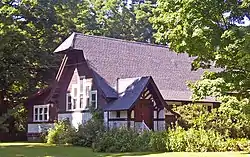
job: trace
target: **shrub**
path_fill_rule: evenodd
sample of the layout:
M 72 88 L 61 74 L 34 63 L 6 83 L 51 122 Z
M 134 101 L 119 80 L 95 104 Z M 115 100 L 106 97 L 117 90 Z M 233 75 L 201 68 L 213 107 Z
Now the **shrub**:
M 185 151 L 186 146 L 187 144 L 185 142 L 185 138 L 186 134 L 184 129 L 180 127 L 177 127 L 176 130 L 170 130 L 168 133 L 169 140 L 167 142 L 166 146 L 168 150 L 177 152 L 180 151 Z
M 134 146 L 136 150 L 134 151 L 141 151 L 141 152 L 145 151 L 149 151 L 153 150 L 151 148 L 151 139 L 153 132 L 149 131 L 143 131 L 145 132 L 136 133 L 136 132 L 134 133 L 138 136 L 135 139 L 135 141 Z
M 249 112 L 248 114 L 249 109 L 247 107 L 249 106 L 247 102 L 243 100 L 239 101 L 234 97 L 226 97 L 222 99 L 222 103 L 219 108 L 213 109 L 212 112 L 208 112 L 205 106 L 203 105 L 194 104 L 186 105 L 175 108 L 176 112 L 178 112 L 181 116 L 178 121 L 179 125 L 186 129 L 192 128 L 199 129 L 204 129 L 206 130 L 213 129 L 222 134 L 227 134 L 231 138 L 250 138 L 250 125 Z
M 72 144 L 73 140 L 73 138 L 76 134 L 76 130 L 70 125 L 69 121 L 65 120 L 64 121 L 60 121 L 56 122 L 54 127 L 53 129 L 49 129 L 47 139 L 47 143 L 52 144 Z
M 73 138 L 73 145 L 87 147 L 91 147 L 93 142 L 95 141 L 98 135 L 99 134 L 105 132 L 105 128 L 102 121 L 97 119 L 92 119 L 88 121 L 83 125 L 79 125 L 78 129 L 74 137 Z
M 227 139 L 226 143 L 225 141 L 225 146 L 227 151 L 245 151 L 249 152 L 250 150 L 250 141 L 248 139 L 242 138 L 244 139 Z
M 162 152 L 169 151 L 169 145 L 168 147 L 169 141 L 169 140 L 167 132 L 154 132 L 150 134 L 150 141 L 149 146 L 152 151 L 158 152 Z
M 201 129 L 197 130 L 192 128 L 186 131 L 179 127 L 175 130 L 173 130 L 169 131 L 169 150 L 178 152 L 182 151 L 193 152 L 199 152 L 218 151 L 224 151 L 225 149 L 224 137 L 219 134 L 220 133 L 213 131 L 215 130 L 207 130 Z
M 151 150 L 150 145 L 152 132 L 145 132 L 139 133 L 133 130 L 125 128 L 114 128 L 107 131 L 102 134 L 99 134 L 98 138 L 99 139 L 94 142 L 93 146 L 93 150 L 99 152 L 124 152 L 143 151 L 149 151 Z

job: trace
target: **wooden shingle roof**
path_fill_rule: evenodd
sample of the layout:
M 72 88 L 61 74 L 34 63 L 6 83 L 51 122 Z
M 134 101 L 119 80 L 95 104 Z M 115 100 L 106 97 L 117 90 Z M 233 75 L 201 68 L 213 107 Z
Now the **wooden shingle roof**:
M 178 100 L 179 99 L 183 101 L 191 100 L 190 98 L 191 92 L 187 86 L 187 81 L 193 82 L 199 79 L 203 72 L 203 70 L 191 71 L 191 64 L 194 58 L 189 57 L 187 54 L 178 54 L 172 51 L 167 47 L 143 43 L 96 36 L 91 36 L 78 33 L 74 33 L 54 51 L 57 53 L 65 53 L 72 49 L 83 51 L 85 59 L 94 71 L 103 78 L 109 85 L 115 89 L 117 78 L 129 78 L 147 76 L 151 76 L 154 80 L 162 95 L 165 100 L 172 100 L 171 96 L 175 95 L 174 99 Z M 214 101 L 213 99 L 208 101 Z

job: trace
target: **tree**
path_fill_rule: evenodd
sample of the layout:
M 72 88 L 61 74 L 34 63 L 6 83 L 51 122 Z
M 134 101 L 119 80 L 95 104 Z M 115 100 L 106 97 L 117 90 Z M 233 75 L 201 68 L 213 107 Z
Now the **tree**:
M 63 40 L 74 31 L 81 32 L 85 34 L 98 35 L 106 36 L 123 39 L 147 42 L 155 42 L 152 37 L 153 31 L 152 26 L 148 20 L 152 15 L 153 1 L 148 0 L 137 2 L 133 1 L 132 3 L 126 0 L 92 0 L 88 1 L 76 0 L 59 0 L 55 1 L 49 0 L 2 0 L 0 3 L 0 81 L 0 116 L 8 110 L 18 108 L 19 118 L 25 116 L 23 108 L 18 105 L 23 103 L 25 99 L 39 89 L 45 87 L 53 81 L 53 77 L 60 61 L 60 57 L 53 55 L 53 51 L 59 44 Z M 25 121 L 21 120 L 17 124 Z
M 249 20 L 250 16 L 249 15 L 250 4 L 248 0 L 239 1 L 229 0 L 225 1 L 221 0 L 212 1 L 208 0 L 158 0 L 157 7 L 154 11 L 154 16 L 150 19 L 157 32 L 155 36 L 158 42 L 162 44 L 168 44 L 170 48 L 179 53 L 187 53 L 191 56 L 195 56 L 196 58 L 192 64 L 194 70 L 201 68 L 208 68 L 215 67 L 220 69 L 209 74 L 204 75 L 202 79 L 208 79 L 203 82 L 204 87 L 207 81 L 217 83 L 219 78 L 223 81 L 221 88 L 224 94 L 233 93 L 240 99 L 250 97 L 250 43 L 250 26 L 242 26 L 244 19 Z M 207 96 L 204 92 L 202 96 Z
M 75 27 L 71 25 L 67 20 L 68 16 L 61 18 L 62 10 L 59 10 L 60 7 L 66 10 L 71 6 L 61 1 L 34 1 L 24 0 L 20 1 L 12 0 L 4 0 L 0 2 L 0 41 L 1 39 L 0 48 L 0 108 L 1 106 L 0 116 L 8 110 L 16 108 L 19 104 L 23 103 L 25 99 L 39 88 L 43 87 L 50 82 L 49 78 L 53 78 L 53 74 L 55 71 L 57 63 L 57 59 L 51 53 L 58 43 L 70 33 Z M 13 130 L 13 128 L 9 130 Z

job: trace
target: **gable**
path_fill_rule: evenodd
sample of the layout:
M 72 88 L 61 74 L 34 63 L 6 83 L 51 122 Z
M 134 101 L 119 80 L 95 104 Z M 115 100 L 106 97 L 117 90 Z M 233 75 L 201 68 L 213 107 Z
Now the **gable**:
M 110 111 L 123 110 L 128 110 L 132 108 L 136 103 L 139 100 L 143 97 L 145 97 L 145 99 L 152 100 L 156 101 L 156 103 L 158 106 L 158 108 L 163 109 L 165 105 L 165 103 L 158 89 L 153 80 L 150 76 L 145 77 L 133 78 L 129 78 L 122 80 L 120 80 L 120 84 L 118 81 L 119 86 L 123 85 L 121 84 L 123 83 L 124 90 L 120 91 L 119 94 L 119 99 L 115 100 L 109 104 L 107 106 L 104 110 Z M 131 82 L 131 84 L 125 84 L 129 82 Z

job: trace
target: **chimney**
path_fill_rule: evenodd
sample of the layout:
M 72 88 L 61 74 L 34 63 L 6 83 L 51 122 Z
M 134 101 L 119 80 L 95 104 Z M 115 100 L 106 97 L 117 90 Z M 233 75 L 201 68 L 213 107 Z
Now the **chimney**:
M 116 90 L 119 95 L 119 78 L 120 80 L 119 76 L 116 80 Z

